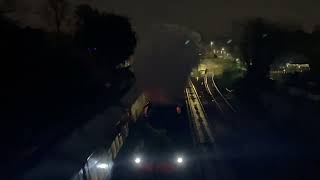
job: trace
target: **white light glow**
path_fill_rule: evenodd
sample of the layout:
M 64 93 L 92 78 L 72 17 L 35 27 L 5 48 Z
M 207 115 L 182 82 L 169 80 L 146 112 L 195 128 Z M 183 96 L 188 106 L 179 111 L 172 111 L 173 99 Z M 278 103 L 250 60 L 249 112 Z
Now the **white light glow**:
M 177 161 L 178 165 L 179 164 L 183 163 L 183 158 L 182 157 L 178 157 L 176 161 Z
M 134 161 L 136 164 L 140 164 L 141 162 L 141 158 L 140 157 L 136 157 Z
M 109 165 L 105 163 L 100 163 L 102 164 L 98 164 L 97 167 L 97 168 L 104 169 L 108 168 L 109 166 Z

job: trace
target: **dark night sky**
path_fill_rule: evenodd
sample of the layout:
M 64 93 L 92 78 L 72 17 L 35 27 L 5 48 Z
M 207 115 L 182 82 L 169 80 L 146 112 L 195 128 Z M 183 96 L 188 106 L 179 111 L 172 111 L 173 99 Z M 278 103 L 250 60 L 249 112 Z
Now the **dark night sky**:
M 311 30 L 312 26 L 320 22 L 320 16 L 318 12 L 320 5 L 320 0 L 243 0 L 156 0 L 158 1 L 151 0 L 71 0 L 73 4 L 88 3 L 97 8 L 129 16 L 132 20 L 135 26 L 139 29 L 154 23 L 167 23 L 180 24 L 189 27 L 202 33 L 206 37 L 210 37 L 225 34 L 231 32 L 232 22 L 239 22 L 252 17 L 263 17 L 278 22 L 287 24 L 294 23 L 302 24 L 306 30 Z M 43 0 L 18 0 L 20 3 L 18 16 L 22 21 L 35 26 L 43 26 L 43 21 L 38 15 L 41 11 Z

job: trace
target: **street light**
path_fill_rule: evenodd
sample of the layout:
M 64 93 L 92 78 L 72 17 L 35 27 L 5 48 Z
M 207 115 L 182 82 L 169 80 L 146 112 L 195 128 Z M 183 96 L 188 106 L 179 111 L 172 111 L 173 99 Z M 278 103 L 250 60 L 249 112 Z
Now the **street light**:
M 210 45 L 213 46 L 214 44 L 213 40 L 212 42 L 211 40 Z

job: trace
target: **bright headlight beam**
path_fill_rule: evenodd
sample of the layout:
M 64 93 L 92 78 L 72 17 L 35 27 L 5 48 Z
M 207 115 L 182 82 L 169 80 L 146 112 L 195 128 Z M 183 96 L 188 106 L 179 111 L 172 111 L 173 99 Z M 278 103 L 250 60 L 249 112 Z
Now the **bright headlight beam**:
M 134 161 L 136 164 L 140 164 L 141 162 L 141 158 L 140 157 L 136 157 Z
M 179 164 L 183 163 L 183 158 L 182 157 L 178 157 L 176 161 L 177 161 L 178 165 Z

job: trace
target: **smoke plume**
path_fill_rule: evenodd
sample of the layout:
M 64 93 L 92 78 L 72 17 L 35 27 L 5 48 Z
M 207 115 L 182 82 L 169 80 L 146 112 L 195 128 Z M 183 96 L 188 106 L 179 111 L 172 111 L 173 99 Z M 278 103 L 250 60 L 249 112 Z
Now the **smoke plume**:
M 136 50 L 133 67 L 136 75 L 138 84 L 140 85 L 149 99 L 154 103 L 176 103 L 179 99 L 183 98 L 183 91 L 185 87 L 192 68 L 196 66 L 199 62 L 199 53 L 198 46 L 200 42 L 200 35 L 185 28 L 175 25 L 164 25 L 160 26 L 159 25 L 153 27 L 145 36 L 141 37 Z

